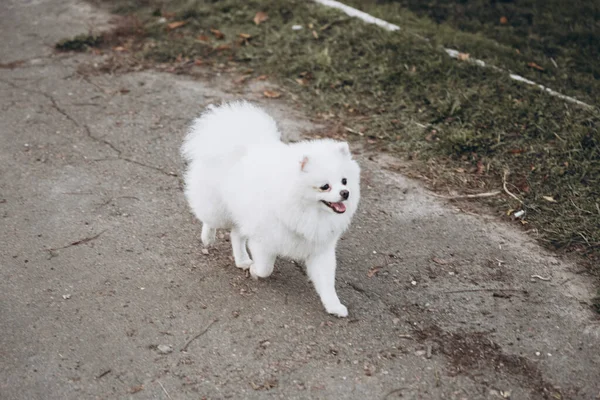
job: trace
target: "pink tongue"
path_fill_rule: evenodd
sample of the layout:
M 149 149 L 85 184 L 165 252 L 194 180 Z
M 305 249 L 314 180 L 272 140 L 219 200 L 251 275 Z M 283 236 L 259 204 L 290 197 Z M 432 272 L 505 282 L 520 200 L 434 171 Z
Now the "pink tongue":
M 336 212 L 341 213 L 345 212 L 346 211 L 346 207 L 343 203 L 339 202 L 337 203 L 331 203 L 331 206 Z

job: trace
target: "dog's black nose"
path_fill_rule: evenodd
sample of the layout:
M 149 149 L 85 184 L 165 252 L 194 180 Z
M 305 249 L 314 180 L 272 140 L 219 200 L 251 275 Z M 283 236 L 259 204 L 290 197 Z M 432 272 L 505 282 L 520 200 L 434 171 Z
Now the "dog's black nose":
M 340 194 L 344 200 L 347 200 L 349 197 L 349 191 L 347 190 L 344 190 L 340 191 Z

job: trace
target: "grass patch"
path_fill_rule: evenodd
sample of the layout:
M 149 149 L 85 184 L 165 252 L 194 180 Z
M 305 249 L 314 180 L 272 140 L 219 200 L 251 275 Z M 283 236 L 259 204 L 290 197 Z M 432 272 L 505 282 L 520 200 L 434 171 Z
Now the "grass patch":
M 142 1 L 113 0 L 107 2 L 127 14 L 134 13 L 137 20 L 135 35 L 117 36 L 120 44 L 146 61 L 213 64 L 248 72 L 250 76 L 266 74 L 279 83 L 313 115 L 319 115 L 339 125 L 336 136 L 355 132 L 370 144 L 416 161 L 438 187 L 453 186 L 463 192 L 479 192 L 501 188 L 507 170 L 507 188 L 522 200 L 522 204 L 507 196 L 485 200 L 503 212 L 512 209 L 525 209 L 525 227 L 537 231 L 536 237 L 549 247 L 570 250 L 597 260 L 600 252 L 600 115 L 597 110 L 587 110 L 547 95 L 537 89 L 509 80 L 504 74 L 450 59 L 438 47 L 452 41 L 461 49 L 478 48 L 477 56 L 520 72 L 517 67 L 528 58 L 517 59 L 513 48 L 480 35 L 460 31 L 450 26 L 441 27 L 406 10 L 391 8 L 387 19 L 411 28 L 391 33 L 310 2 L 295 0 L 283 2 L 275 0 L 206 0 Z M 258 10 L 267 13 L 268 20 L 258 25 L 252 21 Z M 411 32 L 427 35 L 431 41 L 423 41 Z M 293 30 L 293 25 L 301 25 L 303 29 Z M 524 70 L 523 75 L 539 72 Z M 574 92 L 586 94 L 575 87 Z
M 346 0 L 351 4 L 386 19 L 398 22 L 406 22 L 397 16 L 405 14 L 403 8 L 411 10 L 416 15 L 430 21 L 435 24 L 418 24 L 425 35 L 437 36 L 435 32 L 451 30 L 464 32 L 460 35 L 442 35 L 444 45 L 460 47 L 461 51 L 472 52 L 475 57 L 488 58 L 486 47 L 493 50 L 493 46 L 480 46 L 478 42 L 488 39 L 497 43 L 498 51 L 508 53 L 511 57 L 503 62 L 504 66 L 559 91 L 569 93 L 594 104 L 598 104 L 600 89 L 600 47 L 597 40 L 600 30 L 600 3 L 595 0 L 577 0 L 568 2 L 561 0 L 530 0 L 508 1 L 471 0 L 467 1 L 445 0 Z M 543 70 L 527 67 L 528 62 L 536 62 Z

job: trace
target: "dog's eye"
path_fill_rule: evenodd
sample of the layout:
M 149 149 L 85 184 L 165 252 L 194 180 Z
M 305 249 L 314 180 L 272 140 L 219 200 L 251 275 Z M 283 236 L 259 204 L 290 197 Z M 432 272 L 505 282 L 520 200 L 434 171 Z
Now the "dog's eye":
M 347 179 L 345 178 L 343 178 L 341 182 L 344 186 L 345 185 L 347 184 Z
M 321 185 L 320 190 L 325 191 L 329 190 L 330 188 L 329 184 L 326 184 L 322 186 Z

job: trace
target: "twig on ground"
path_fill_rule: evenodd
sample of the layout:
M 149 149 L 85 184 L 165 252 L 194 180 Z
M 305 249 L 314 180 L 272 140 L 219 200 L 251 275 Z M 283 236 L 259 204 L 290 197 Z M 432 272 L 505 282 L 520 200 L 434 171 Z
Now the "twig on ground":
M 187 351 L 188 346 L 195 340 L 199 338 L 199 337 L 203 335 L 209 330 L 212 325 L 218 321 L 218 319 L 214 319 L 204 330 L 192 338 L 182 347 L 180 351 L 183 352 L 183 351 Z
M 409 388 L 403 387 L 395 389 L 394 389 L 388 392 L 383 398 L 384 400 L 386 399 L 393 394 L 401 392 L 408 389 Z
M 527 291 L 523 289 L 518 289 L 510 288 L 506 289 L 498 288 L 485 288 L 481 289 L 469 289 L 450 291 L 440 292 L 443 293 L 448 294 L 459 293 L 474 292 L 495 291 L 503 291 L 520 292 L 527 293 Z
M 435 197 L 436 197 L 448 200 L 463 199 L 468 199 L 481 198 L 492 197 L 498 195 L 502 193 L 501 191 L 491 191 L 493 192 L 489 192 L 474 194 L 469 194 L 453 196 L 444 196 L 433 193 L 431 194 Z
M 506 179 L 508 174 L 508 170 L 505 170 L 503 176 L 503 188 L 506 193 L 513 198 L 517 200 L 520 204 L 524 204 L 525 203 L 514 194 L 508 190 L 507 185 L 507 181 Z
M 109 369 L 103 372 L 94 379 L 100 379 L 105 376 L 111 372 L 112 372 L 112 369 Z
M 89 242 L 96 239 L 103 234 L 107 230 L 104 230 L 99 233 L 98 234 L 91 237 L 84 238 L 61 247 L 55 248 L 46 249 L 46 251 L 51 252 L 58 250 L 63 249 L 70 247 L 75 246 Z
M 167 395 L 168 398 L 172 400 L 171 396 L 169 394 L 165 388 L 160 381 L 157 380 L 157 381 L 166 395 Z
M 348 127 L 344 127 L 345 130 L 350 133 L 361 136 L 364 136 L 364 134 Z
M 551 279 L 550 277 L 546 277 L 548 278 L 535 274 L 530 276 L 532 277 L 530 278 L 536 278 L 543 281 L 550 281 Z

